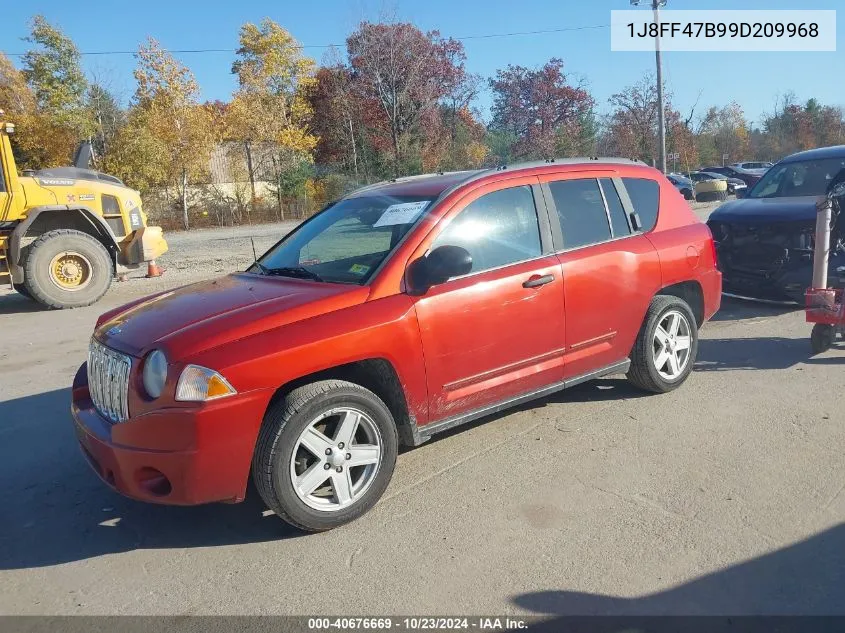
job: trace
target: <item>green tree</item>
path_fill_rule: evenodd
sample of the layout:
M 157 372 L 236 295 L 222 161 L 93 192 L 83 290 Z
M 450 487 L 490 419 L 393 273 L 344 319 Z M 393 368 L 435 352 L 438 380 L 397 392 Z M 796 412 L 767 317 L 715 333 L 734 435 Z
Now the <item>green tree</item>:
M 94 127 L 92 138 L 92 143 L 96 160 L 104 165 L 108 164 L 109 153 L 112 148 L 112 143 L 120 128 L 125 122 L 125 113 L 118 103 L 116 98 L 102 85 L 98 83 L 92 83 L 89 87 L 86 97 L 86 106 Z
M 24 40 L 36 46 L 23 55 L 23 76 L 33 91 L 39 111 L 52 119 L 54 123 L 71 128 L 82 138 L 91 133 L 92 123 L 85 105 L 85 100 L 88 84 L 81 67 L 79 51 L 73 41 L 65 35 L 57 28 L 49 24 L 43 16 L 37 14 L 31 21 L 31 34 Z

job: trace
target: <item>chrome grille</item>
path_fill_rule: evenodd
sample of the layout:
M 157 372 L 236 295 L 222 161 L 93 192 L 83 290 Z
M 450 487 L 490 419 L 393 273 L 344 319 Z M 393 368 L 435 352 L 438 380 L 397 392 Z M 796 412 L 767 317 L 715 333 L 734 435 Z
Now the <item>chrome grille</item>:
M 113 422 L 122 422 L 128 419 L 128 386 L 131 363 L 130 357 L 113 350 L 92 339 L 89 346 L 88 369 L 88 376 L 89 388 L 92 400 L 99 413 Z

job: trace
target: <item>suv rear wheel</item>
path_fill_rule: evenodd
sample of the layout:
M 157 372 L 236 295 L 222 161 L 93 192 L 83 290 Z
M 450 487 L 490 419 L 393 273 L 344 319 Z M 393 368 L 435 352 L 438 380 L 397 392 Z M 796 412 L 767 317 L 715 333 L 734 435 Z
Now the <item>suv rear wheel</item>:
M 626 377 L 635 385 L 645 390 L 657 393 L 663 393 L 673 390 L 682 384 L 690 374 L 697 355 L 698 331 L 695 318 L 688 304 L 680 298 L 673 296 L 657 295 L 651 302 L 631 355 L 631 366 Z
M 326 380 L 299 387 L 269 408 L 260 432 L 253 460 L 253 479 L 264 502 L 279 516 L 296 527 L 311 532 L 324 531 L 352 521 L 367 512 L 381 497 L 392 476 L 398 451 L 397 429 L 390 411 L 378 396 L 357 384 L 339 380 Z

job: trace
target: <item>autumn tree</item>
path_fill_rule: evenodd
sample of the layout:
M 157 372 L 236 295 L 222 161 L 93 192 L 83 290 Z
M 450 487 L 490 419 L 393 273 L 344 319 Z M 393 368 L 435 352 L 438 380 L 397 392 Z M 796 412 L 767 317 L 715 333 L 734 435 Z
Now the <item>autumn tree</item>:
M 656 87 L 653 77 L 647 75 L 636 83 L 611 96 L 609 102 L 613 110 L 608 126 L 609 144 L 613 153 L 622 156 L 639 159 L 655 164 L 658 157 L 657 139 L 658 133 L 658 104 Z
M 4 53 L 0 52 L 0 109 L 4 110 L 10 118 L 16 118 L 34 111 L 35 107 L 35 96 L 27 84 L 23 73 L 18 70 Z
M 749 127 L 742 108 L 738 103 L 732 102 L 722 107 L 710 107 L 698 125 L 699 144 L 701 148 L 701 162 L 712 164 L 721 164 L 724 156 L 727 155 L 729 161 L 738 161 L 746 156 L 749 148 Z
M 367 163 L 360 158 L 364 134 L 361 111 L 354 86 L 352 70 L 342 62 L 337 51 L 333 49 L 327 57 L 329 63 L 320 68 L 316 75 L 316 84 L 311 94 L 311 101 L 314 112 L 313 128 L 319 139 L 315 156 L 316 160 L 324 164 L 340 165 L 342 170 L 350 174 L 356 184 L 368 175 Z
M 311 131 L 312 107 L 308 96 L 315 84 L 315 62 L 302 54 L 301 46 L 287 31 L 269 18 L 265 18 L 260 25 L 249 23 L 242 25 L 240 32 L 240 46 L 231 71 L 238 77 L 239 87 L 227 109 L 228 131 L 231 137 L 243 140 L 253 197 L 255 198 L 255 168 L 252 149 L 254 143 L 270 144 L 273 148 L 271 163 L 279 213 L 283 218 L 283 202 L 291 187 L 283 182 L 293 174 L 304 174 L 302 163 L 310 163 L 318 139 Z
M 554 158 L 561 140 L 576 138 L 582 133 L 584 117 L 592 110 L 593 99 L 582 85 L 572 85 L 564 72 L 564 62 L 554 57 L 540 68 L 532 69 L 521 66 L 510 65 L 505 69 L 497 71 L 497 76 L 489 81 L 493 92 L 492 121 L 491 128 L 508 133 L 516 141 L 511 153 L 517 158 Z
M 840 108 L 822 105 L 818 100 L 811 98 L 802 105 L 796 102 L 794 95 L 788 93 L 779 99 L 774 112 L 765 116 L 761 125 L 763 136 L 758 151 L 765 158 L 776 159 L 794 152 L 821 146 L 839 144 L 843 142 L 843 113 Z
M 347 40 L 347 51 L 352 72 L 354 89 L 371 138 L 377 148 L 387 150 L 390 155 L 393 173 L 398 175 L 414 169 L 412 165 L 407 163 L 415 144 L 422 137 L 420 126 L 425 117 L 431 117 L 442 99 L 456 88 L 465 79 L 463 45 L 454 39 L 441 37 L 438 31 L 424 33 L 414 25 L 407 23 L 375 23 L 363 22 Z
M 125 126 L 121 128 L 115 140 L 110 166 L 129 183 L 141 189 L 164 187 L 167 192 L 175 192 L 181 208 L 181 218 L 184 228 L 189 228 L 188 202 L 189 182 L 205 177 L 208 171 L 210 154 L 214 143 L 211 112 L 198 103 L 199 88 L 190 70 L 162 48 L 156 40 L 150 38 L 139 48 L 137 68 L 134 72 L 137 87 Z

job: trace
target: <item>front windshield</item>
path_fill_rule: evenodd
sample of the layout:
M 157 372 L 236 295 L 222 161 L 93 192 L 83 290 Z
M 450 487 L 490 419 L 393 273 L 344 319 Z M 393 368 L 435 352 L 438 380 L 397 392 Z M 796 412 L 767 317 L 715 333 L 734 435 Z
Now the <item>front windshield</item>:
M 799 196 L 820 196 L 825 195 L 829 184 L 845 167 L 845 158 L 823 159 L 784 163 L 771 167 L 749 193 L 748 198 L 773 198 Z
M 364 284 L 415 223 L 429 210 L 431 199 L 422 197 L 374 195 L 341 200 L 304 223 L 261 257 L 248 271 L 253 273 L 305 278 L 317 281 Z

